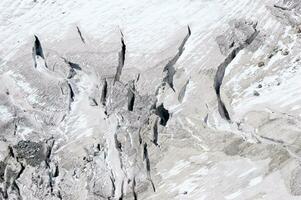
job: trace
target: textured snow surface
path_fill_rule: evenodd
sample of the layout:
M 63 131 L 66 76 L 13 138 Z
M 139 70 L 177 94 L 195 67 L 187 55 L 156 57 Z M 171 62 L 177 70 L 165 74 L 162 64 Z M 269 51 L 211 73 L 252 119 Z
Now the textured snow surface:
M 158 200 L 162 199 L 197 200 L 301 200 L 301 136 L 301 52 L 301 2 L 295 0 L 95 0 L 0 0 L 0 199 L 19 200 L 60 200 L 133 199 Z

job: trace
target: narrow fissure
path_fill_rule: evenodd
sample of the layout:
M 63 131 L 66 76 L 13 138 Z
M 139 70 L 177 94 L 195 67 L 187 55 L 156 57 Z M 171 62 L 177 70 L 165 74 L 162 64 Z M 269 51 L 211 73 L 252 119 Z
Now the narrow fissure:
M 117 136 L 117 134 L 114 134 L 115 147 L 120 153 L 122 150 L 122 144 L 118 141 Z
M 281 6 L 274 4 L 276 5 L 272 5 L 276 8 L 279 9 L 286 11 L 290 11 L 292 9 L 285 7 Z
M 37 68 L 37 62 L 36 57 L 39 56 L 44 60 L 45 60 L 44 54 L 43 51 L 42 46 L 39 39 L 36 35 L 34 35 L 35 39 L 33 48 L 32 49 L 32 53 L 34 65 L 35 68 Z M 46 68 L 48 68 L 46 62 L 45 63 Z
M 72 69 L 82 70 L 80 66 L 79 65 L 79 64 L 74 63 L 70 61 L 67 62 Z
M 148 178 L 151 183 L 154 193 L 156 190 L 154 184 L 151 178 L 151 170 L 149 156 L 148 154 L 147 143 L 144 143 L 143 159 L 145 160 L 146 164 L 146 169 Z
M 17 134 L 18 126 L 15 122 L 14 128 L 14 132 L 13 135 L 16 135 Z
M 121 50 L 118 55 L 119 55 L 119 61 L 118 65 L 114 79 L 114 84 L 117 81 L 119 81 L 125 61 L 126 47 L 124 40 L 123 34 L 121 32 Z
M 53 174 L 53 177 L 58 177 L 59 175 L 59 167 L 56 163 L 55 168 L 55 170 Z
M 134 176 L 132 186 L 132 190 L 134 198 L 134 200 L 138 200 L 138 197 L 136 191 L 136 180 Z
M 117 137 L 117 136 L 116 132 L 114 135 L 115 147 L 117 149 L 118 153 L 118 155 L 120 163 L 120 168 L 123 169 L 122 154 L 121 155 L 122 151 L 122 145 L 119 141 Z
M 128 88 L 128 92 L 127 96 L 128 100 L 128 109 L 129 111 L 133 111 L 135 99 L 135 93 L 133 92 L 135 89 L 134 84 L 131 85 L 133 86 L 128 86 L 131 88 Z
M 74 101 L 75 100 L 75 96 L 74 92 L 70 83 L 68 83 L 68 87 L 70 92 L 70 99 L 69 106 L 69 110 L 71 110 L 71 105 Z
M 176 55 L 169 61 L 165 67 L 164 66 L 163 72 L 166 72 L 166 76 L 163 78 L 163 82 L 168 84 L 173 91 L 175 91 L 173 81 L 174 76 L 176 72 L 175 68 L 174 66 L 182 54 L 185 49 L 185 45 L 191 34 L 191 31 L 189 25 L 188 27 L 188 31 L 187 35 L 186 35 L 178 49 L 178 51 Z
M 12 190 L 17 192 L 17 194 L 20 200 L 22 200 L 23 199 L 21 195 L 19 187 L 16 181 L 20 178 L 25 169 L 25 167 L 16 157 L 16 161 L 20 164 L 21 168 L 17 175 L 16 176 L 13 180 L 10 187 L 11 187 Z M 7 190 L 9 186 L 9 184 L 7 184 L 5 189 L 5 193 L 8 199 L 8 195 Z
M 92 106 L 98 106 L 98 104 L 95 98 L 91 97 L 89 97 L 91 107 Z
M 43 50 L 39 39 L 35 34 L 34 38 L 35 37 L 34 47 L 33 48 L 33 52 L 35 56 L 39 56 L 43 58 L 44 60 L 44 55 Z
M 227 66 L 232 62 L 239 52 L 243 49 L 248 45 L 251 44 L 258 34 L 259 33 L 256 29 L 256 27 L 254 27 L 255 31 L 254 32 L 245 42 L 245 44 L 240 45 L 232 50 L 225 59 L 218 67 L 214 80 L 214 86 L 217 97 L 218 103 L 218 110 L 222 118 L 227 120 L 230 121 L 231 121 L 231 119 L 228 111 L 226 107 L 221 98 L 221 94 L 220 93 L 221 87 Z
M 112 186 L 111 197 L 114 197 L 115 195 L 116 187 L 115 183 L 115 179 L 113 175 L 113 173 L 111 170 L 111 174 L 110 178 Z
M 106 79 L 104 79 L 103 84 L 102 90 L 101 93 L 101 102 L 104 107 L 106 104 L 107 95 L 108 89 L 108 84 Z
M 181 104 L 182 103 L 185 96 L 186 91 L 187 87 L 188 83 L 189 85 L 189 81 L 188 79 L 180 91 L 178 96 L 178 100 Z
M 154 123 L 153 130 L 153 142 L 157 147 L 158 145 L 158 119 L 157 117 Z
M 82 42 L 85 43 L 85 39 L 84 39 L 80 30 L 78 26 L 76 26 L 77 30 L 78 33 Z
M 70 68 L 78 70 L 82 70 L 80 66 L 79 65 L 79 64 L 72 62 L 63 57 L 61 57 L 64 61 L 64 62 L 70 66 Z
M 46 143 L 50 142 L 51 143 L 47 146 L 46 157 L 45 161 L 48 168 L 49 167 L 51 166 L 49 165 L 51 160 L 50 159 L 52 152 L 52 151 L 54 144 L 55 141 L 51 139 L 46 142 Z
M 55 163 L 54 173 L 51 169 L 50 164 L 51 160 L 51 156 L 53 148 L 55 141 L 56 140 L 50 139 L 46 141 L 47 146 L 46 155 L 45 164 L 46 162 L 46 167 L 49 169 L 48 174 L 48 178 L 49 178 L 48 182 L 50 189 L 51 194 L 59 197 L 60 195 L 60 191 L 57 192 L 57 194 L 54 194 L 54 183 L 55 183 L 54 179 L 59 176 L 59 168 L 58 164 Z

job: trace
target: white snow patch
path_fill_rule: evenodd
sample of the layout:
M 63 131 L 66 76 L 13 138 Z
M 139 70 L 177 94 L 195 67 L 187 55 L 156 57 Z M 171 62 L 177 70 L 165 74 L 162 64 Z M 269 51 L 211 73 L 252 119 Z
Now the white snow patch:
M 8 108 L 6 106 L 2 105 L 0 105 L 0 121 L 8 121 L 13 118 L 13 116 L 11 112 L 9 112 Z
M 238 191 L 226 196 L 225 195 L 225 199 L 229 200 L 234 199 L 240 195 L 241 195 L 242 192 L 239 190 Z
M 256 185 L 262 182 L 263 178 L 264 177 L 261 176 L 257 177 L 253 179 L 249 182 L 249 187 L 255 186 Z
M 254 167 L 245 172 L 240 175 L 239 174 L 239 178 L 241 178 L 246 176 L 250 174 L 256 170 L 257 168 Z

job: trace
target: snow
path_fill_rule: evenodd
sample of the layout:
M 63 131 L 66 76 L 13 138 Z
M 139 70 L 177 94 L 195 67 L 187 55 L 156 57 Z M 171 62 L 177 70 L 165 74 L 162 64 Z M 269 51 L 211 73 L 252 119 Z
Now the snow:
M 13 115 L 8 109 L 5 105 L 0 105 L 0 121 L 4 122 L 7 121 L 8 121 L 13 118 Z
M 233 193 L 226 196 L 224 197 L 228 200 L 235 199 L 237 197 L 241 195 L 241 191 L 240 190 L 238 191 Z
M 263 177 L 259 176 L 260 177 L 257 177 L 251 180 L 249 184 L 250 187 L 252 187 L 259 184 L 261 181 L 262 183 Z
M 154 193 L 147 191 L 141 199 L 170 199 L 175 196 L 180 199 L 187 192 L 187 199 L 239 199 L 265 192 L 272 196 L 276 188 L 286 199 L 292 196 L 283 184 L 284 179 L 272 173 L 268 178 L 263 175 L 269 170 L 268 159 L 263 158 L 253 159 L 252 151 L 262 147 L 251 139 L 253 131 L 240 130 L 237 124 L 248 112 L 273 110 L 300 115 L 301 91 L 299 87 L 301 83 L 299 62 L 293 62 L 298 56 L 298 36 L 292 36 L 293 28 L 282 25 L 267 12 L 266 5 L 271 1 L 251 0 L 164 0 L 69 0 L 40 0 L 34 1 L 14 0 L 1 0 L 0 5 L 0 55 L 3 66 L 12 61 L 25 57 L 30 59 L 34 35 L 38 36 L 45 47 L 45 52 L 59 48 L 59 43 L 76 35 L 79 40 L 76 30 L 77 25 L 86 40 L 99 43 L 92 43 L 101 49 L 101 53 L 115 54 L 115 43 L 119 44 L 121 30 L 125 40 L 127 49 L 123 75 L 125 79 L 135 76 L 136 70 L 144 76 L 145 85 L 153 85 L 153 78 L 161 81 L 162 67 L 174 54 L 183 38 L 187 33 L 187 25 L 193 30 L 182 55 L 175 66 L 177 72 L 174 77 L 175 92 L 167 89 L 155 97 L 163 103 L 172 115 L 166 127 L 159 126 L 159 142 L 163 141 L 158 147 L 151 144 L 151 135 L 147 136 L 151 164 L 151 174 L 158 191 Z M 83 63 L 85 69 L 77 73 L 75 79 L 69 82 L 75 86 L 76 96 L 65 119 L 50 132 L 61 136 L 57 141 L 59 147 L 53 153 L 57 155 L 67 155 L 68 159 L 60 158 L 64 174 L 72 171 L 68 165 L 69 153 L 73 153 L 75 166 L 82 162 L 82 155 L 86 155 L 88 147 L 102 143 L 106 147 L 107 153 L 104 164 L 111 172 L 115 182 L 114 196 L 118 198 L 122 196 L 122 190 L 133 182 L 126 182 L 137 175 L 137 184 L 146 177 L 138 173 L 145 168 L 145 162 L 135 158 L 138 170 L 126 171 L 122 166 L 121 154 L 116 147 L 114 135 L 122 118 L 116 115 L 106 116 L 103 106 L 89 106 L 89 98 L 96 86 L 100 84 L 99 77 L 105 74 L 92 74 L 85 72 L 92 67 L 88 61 Z M 266 44 L 253 51 L 247 48 L 241 51 L 227 68 L 222 88 L 225 93 L 225 102 L 234 120 L 229 123 L 222 119 L 217 109 L 216 96 L 213 86 L 213 81 L 217 66 L 223 61 L 224 56 L 220 54 L 215 38 L 227 28 L 230 20 L 245 17 L 258 21 Z M 12 102 L 20 102 L 25 99 L 30 105 L 35 104 L 46 106 L 39 99 L 36 88 L 18 70 L 10 69 L 1 76 L 2 80 L 8 80 L 7 86 L 12 88 Z M 269 60 L 263 68 L 259 69 L 257 65 L 269 52 L 273 45 L 289 50 L 291 55 L 283 56 L 280 51 Z M 50 70 L 46 69 L 44 60 L 39 56 L 37 72 L 50 79 L 60 80 Z M 6 122 L 14 116 L 5 105 L 0 105 L 0 121 Z M 21 139 L 26 140 L 34 129 L 20 126 L 17 130 Z M 238 138 L 244 138 L 250 148 L 246 153 L 239 144 L 231 143 Z M 183 102 L 177 100 L 179 89 L 189 80 Z M 224 150 L 229 146 L 239 149 L 235 155 L 227 155 Z M 128 132 L 130 136 L 127 141 L 131 147 L 137 145 L 130 128 Z M 137 92 L 152 93 L 141 86 Z M 131 157 L 140 157 L 141 152 L 136 151 Z M 204 116 L 208 116 L 208 124 L 203 123 Z M 259 92 L 260 96 L 253 96 L 254 90 Z M 16 105 L 28 109 L 25 103 Z M 35 119 L 37 124 L 42 123 L 43 119 Z M 274 181 L 280 183 L 266 187 Z M 77 49 L 70 49 L 78 56 Z M 68 51 L 58 53 L 64 55 L 68 55 Z M 259 185 L 264 185 L 263 189 L 258 189 Z M 281 27 L 285 31 L 280 35 Z M 156 77 L 149 76 L 152 72 Z M 263 86 L 260 90 L 259 83 Z M 113 63 L 111 68 L 115 70 Z

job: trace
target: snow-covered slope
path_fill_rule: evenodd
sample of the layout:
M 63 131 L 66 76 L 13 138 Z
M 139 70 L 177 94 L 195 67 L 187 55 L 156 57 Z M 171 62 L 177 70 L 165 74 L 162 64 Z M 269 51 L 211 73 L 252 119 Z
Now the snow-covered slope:
M 301 199 L 301 186 L 300 147 L 301 95 L 299 91 L 301 55 L 301 3 L 297 0 L 168 0 L 164 1 L 154 0 L 75 0 L 71 1 L 55 0 L 1 0 L 0 8 L 0 199 L 20 199 L 24 200 L 57 199 L 77 200 L 94 199 L 177 199 L 206 200 Z

